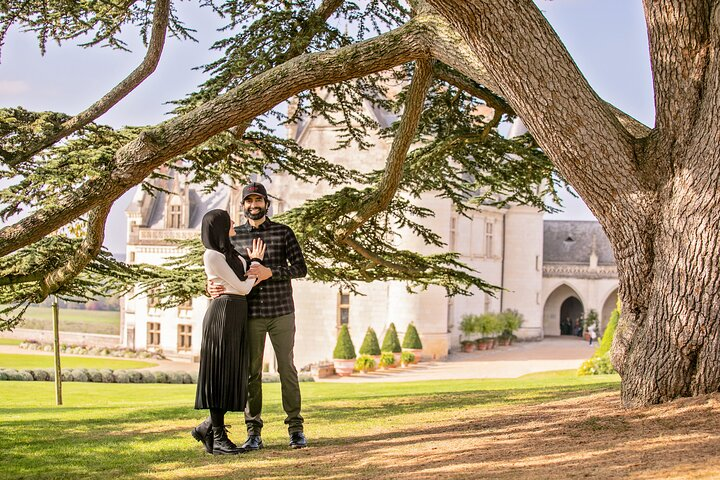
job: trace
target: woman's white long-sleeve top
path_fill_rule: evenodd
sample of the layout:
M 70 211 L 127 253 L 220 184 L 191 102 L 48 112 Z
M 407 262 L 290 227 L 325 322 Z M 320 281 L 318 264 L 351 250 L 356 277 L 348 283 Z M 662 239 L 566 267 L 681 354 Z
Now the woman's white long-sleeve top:
M 227 262 L 224 255 L 220 252 L 207 249 L 204 254 L 204 267 L 207 278 L 215 284 L 224 286 L 226 294 L 246 295 L 251 291 L 256 279 L 255 277 L 250 277 L 246 280 L 240 280 Z M 243 258 L 239 257 L 243 266 L 247 271 L 247 264 Z

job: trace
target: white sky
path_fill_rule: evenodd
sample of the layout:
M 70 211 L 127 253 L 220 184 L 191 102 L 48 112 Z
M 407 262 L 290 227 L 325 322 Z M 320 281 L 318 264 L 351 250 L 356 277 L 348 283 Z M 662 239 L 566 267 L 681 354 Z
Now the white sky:
M 592 86 L 601 97 L 649 126 L 655 121 L 646 32 L 641 2 L 624 0 L 536 0 Z M 139 39 L 127 39 L 133 53 L 111 51 L 106 48 L 85 49 L 72 45 L 60 47 L 50 43 L 45 57 L 41 56 L 34 35 L 13 29 L 3 47 L 0 68 L 0 107 L 20 106 L 32 110 L 52 110 L 73 114 L 81 111 L 114 86 L 139 64 L 145 53 Z M 168 37 L 160 63 L 155 73 L 113 109 L 97 121 L 114 126 L 153 124 L 164 120 L 170 107 L 162 103 L 181 97 L 202 82 L 204 76 L 191 68 L 210 62 L 217 54 L 207 49 L 217 35 L 213 17 L 206 8 L 199 10 L 185 2 L 179 2 L 178 7 L 186 20 L 195 30 L 200 43 L 184 42 Z M 105 245 L 112 252 L 125 253 L 125 223 L 124 210 L 132 196 L 130 192 L 115 203 L 108 220 Z M 547 217 L 556 219 L 592 220 L 593 216 L 581 201 L 566 195 L 564 212 Z

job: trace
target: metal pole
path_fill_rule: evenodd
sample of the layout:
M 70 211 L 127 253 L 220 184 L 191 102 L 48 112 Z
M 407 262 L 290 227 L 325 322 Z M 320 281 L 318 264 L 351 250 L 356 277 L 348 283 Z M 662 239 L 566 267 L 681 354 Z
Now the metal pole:
M 59 311 L 57 297 L 53 296 L 52 310 L 53 318 L 54 355 L 56 401 L 56 405 L 62 405 L 62 380 L 61 376 L 59 332 Z

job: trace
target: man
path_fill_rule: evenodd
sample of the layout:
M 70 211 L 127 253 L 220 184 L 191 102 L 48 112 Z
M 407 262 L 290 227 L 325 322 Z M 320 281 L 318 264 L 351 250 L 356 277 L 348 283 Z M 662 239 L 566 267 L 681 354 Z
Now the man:
M 288 226 L 273 222 L 266 216 L 270 203 L 265 187 L 259 183 L 254 182 L 244 187 L 242 194 L 243 209 L 248 222 L 234 230 L 236 235 L 230 239 L 238 252 L 245 252 L 255 238 L 261 238 L 267 247 L 262 265 L 253 265 L 247 273 L 258 276 L 258 283 L 248 297 L 248 346 L 250 357 L 250 367 L 248 387 L 248 398 L 245 414 L 248 437 L 242 448 L 246 450 L 257 450 L 263 447 L 261 436 L 263 422 L 261 418 L 262 402 L 262 368 L 266 334 L 269 335 L 277 360 L 281 384 L 282 400 L 292 448 L 304 448 L 307 444 L 303 431 L 303 418 L 300 413 L 301 399 L 298 378 L 293 356 L 295 324 L 291 279 L 304 277 L 308 272 L 303 255 L 294 233 Z M 207 420 L 191 431 L 194 438 L 204 443 L 207 450 L 212 453 L 212 442 L 208 448 L 207 433 L 209 424 Z M 214 297 L 223 293 L 224 287 L 209 285 L 208 292 Z

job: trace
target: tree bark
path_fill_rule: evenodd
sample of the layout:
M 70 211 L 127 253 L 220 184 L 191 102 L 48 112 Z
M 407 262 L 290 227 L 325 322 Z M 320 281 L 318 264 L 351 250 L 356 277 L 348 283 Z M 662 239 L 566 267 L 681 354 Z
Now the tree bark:
M 622 376 L 622 404 L 631 407 L 667 401 L 679 397 L 720 391 L 720 228 L 720 84 L 718 70 L 720 14 L 717 1 L 645 1 L 657 102 L 657 127 L 651 131 L 616 112 L 595 95 L 536 6 L 529 0 L 501 3 L 484 0 L 427 0 L 460 34 L 486 68 L 480 75 L 488 74 L 563 175 L 580 194 L 605 229 L 613 247 L 618 268 L 623 313 L 615 335 L 611 360 Z

